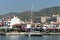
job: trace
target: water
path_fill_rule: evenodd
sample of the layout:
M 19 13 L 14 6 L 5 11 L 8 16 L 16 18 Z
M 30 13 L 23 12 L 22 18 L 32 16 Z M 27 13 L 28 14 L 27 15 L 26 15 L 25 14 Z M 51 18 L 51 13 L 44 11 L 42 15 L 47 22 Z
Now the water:
M 49 35 L 37 36 L 32 36 L 30 37 L 22 35 L 13 35 L 9 36 L 0 36 L 0 40 L 60 40 L 60 35 Z

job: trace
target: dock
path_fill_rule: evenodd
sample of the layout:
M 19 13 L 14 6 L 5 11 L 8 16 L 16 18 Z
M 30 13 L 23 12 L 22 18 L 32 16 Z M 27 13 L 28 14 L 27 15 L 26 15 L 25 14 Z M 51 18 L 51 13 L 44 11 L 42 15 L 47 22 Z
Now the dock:
M 19 32 L 21 33 L 15 32 L 11 32 L 7 33 L 0 33 L 0 35 L 25 35 L 32 36 L 36 36 L 47 35 L 60 35 L 60 33 L 45 33 L 41 32 L 43 33 L 39 32 Z

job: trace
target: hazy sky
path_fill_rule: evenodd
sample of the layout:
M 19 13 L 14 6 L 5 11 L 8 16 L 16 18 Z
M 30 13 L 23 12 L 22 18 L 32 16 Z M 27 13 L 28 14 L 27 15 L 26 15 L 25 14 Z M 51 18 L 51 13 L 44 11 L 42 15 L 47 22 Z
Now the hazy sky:
M 26 11 L 30 11 L 32 7 L 32 1 L 34 3 L 33 10 L 36 11 L 46 8 L 50 7 L 59 6 L 60 6 L 60 0 L 0 0 L 0 14 L 5 14 L 11 12 L 21 12 Z

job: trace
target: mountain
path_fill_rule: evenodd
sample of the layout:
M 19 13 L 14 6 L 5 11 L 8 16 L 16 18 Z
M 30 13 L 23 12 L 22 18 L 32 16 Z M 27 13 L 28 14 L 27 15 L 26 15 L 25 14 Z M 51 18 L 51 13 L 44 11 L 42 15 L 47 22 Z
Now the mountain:
M 52 7 L 43 9 L 36 12 L 34 10 L 32 13 L 33 13 L 33 17 L 32 15 L 33 19 L 34 19 L 39 16 L 51 16 L 51 14 L 59 14 L 60 16 L 60 6 L 55 6 L 57 7 Z M 0 18 L 5 17 L 11 16 L 15 15 L 19 17 L 23 20 L 30 20 L 31 19 L 31 15 L 31 11 L 23 11 L 25 12 L 18 13 L 14 12 L 10 12 L 10 13 L 4 15 L 0 15 Z

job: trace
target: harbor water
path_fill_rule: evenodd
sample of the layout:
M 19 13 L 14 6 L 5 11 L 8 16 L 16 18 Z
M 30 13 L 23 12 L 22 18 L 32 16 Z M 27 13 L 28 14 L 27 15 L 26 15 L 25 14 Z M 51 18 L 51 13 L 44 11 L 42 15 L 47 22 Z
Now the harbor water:
M 48 35 L 36 36 L 30 36 L 30 37 L 22 35 L 7 35 L 9 36 L 0 35 L 0 40 L 60 40 L 60 35 Z

